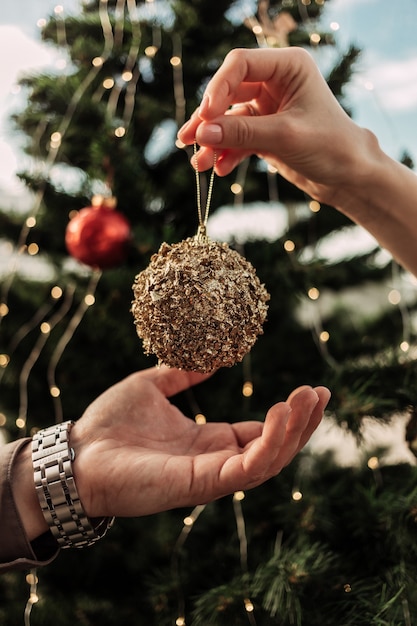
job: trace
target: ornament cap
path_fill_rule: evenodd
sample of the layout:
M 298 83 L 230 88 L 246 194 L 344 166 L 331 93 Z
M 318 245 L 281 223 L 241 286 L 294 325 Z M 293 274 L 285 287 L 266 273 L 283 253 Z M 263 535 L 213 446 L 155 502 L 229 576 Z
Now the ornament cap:
M 105 196 L 97 194 L 92 197 L 91 202 L 91 206 L 97 208 L 102 207 L 110 209 L 115 209 L 117 205 L 117 201 L 116 197 L 112 196 Z

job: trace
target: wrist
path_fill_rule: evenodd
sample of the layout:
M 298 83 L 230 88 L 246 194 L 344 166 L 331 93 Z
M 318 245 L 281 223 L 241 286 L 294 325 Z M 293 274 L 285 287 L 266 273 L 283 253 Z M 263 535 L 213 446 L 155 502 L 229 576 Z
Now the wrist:
M 16 458 L 13 468 L 13 495 L 22 525 L 29 542 L 47 532 L 49 528 L 44 518 L 36 492 L 31 454 L 31 446 L 29 441 L 28 444 L 22 448 Z
M 71 444 L 70 436 L 73 422 L 68 421 L 40 430 L 34 435 L 32 443 L 32 460 L 36 493 L 44 518 L 59 546 L 63 548 L 79 548 L 91 545 L 104 536 L 113 522 L 111 518 L 92 519 L 87 515 L 79 496 L 73 472 L 73 462 L 75 458 L 75 451 Z

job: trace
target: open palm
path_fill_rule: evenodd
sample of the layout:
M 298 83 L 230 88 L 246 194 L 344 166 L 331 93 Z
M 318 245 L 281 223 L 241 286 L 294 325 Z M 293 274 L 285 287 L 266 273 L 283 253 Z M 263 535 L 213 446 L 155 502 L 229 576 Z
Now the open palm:
M 109 389 L 91 404 L 72 430 L 71 437 L 77 456 L 74 466 L 78 489 L 88 516 L 139 516 L 183 506 L 202 504 L 236 491 L 255 487 L 279 472 L 305 444 L 319 423 L 330 395 L 326 388 L 302 387 L 292 393 L 287 402 L 274 405 L 267 413 L 265 422 L 251 421 L 236 423 L 208 423 L 201 425 L 183 415 L 167 398 L 207 378 L 208 376 L 161 367 L 135 373 Z

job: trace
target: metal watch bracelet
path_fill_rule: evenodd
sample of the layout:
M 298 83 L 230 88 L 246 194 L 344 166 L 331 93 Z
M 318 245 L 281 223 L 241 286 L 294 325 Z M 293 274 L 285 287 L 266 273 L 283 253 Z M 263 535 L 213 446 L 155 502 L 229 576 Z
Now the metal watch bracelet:
M 75 458 L 74 448 L 70 448 L 69 435 L 74 422 L 68 421 L 38 431 L 32 438 L 32 458 L 36 491 L 44 517 L 60 547 L 65 548 L 80 548 L 89 546 L 102 538 L 113 523 L 114 518 L 98 518 L 93 521 L 88 518 L 84 510 L 78 494 L 72 470 L 72 463 Z

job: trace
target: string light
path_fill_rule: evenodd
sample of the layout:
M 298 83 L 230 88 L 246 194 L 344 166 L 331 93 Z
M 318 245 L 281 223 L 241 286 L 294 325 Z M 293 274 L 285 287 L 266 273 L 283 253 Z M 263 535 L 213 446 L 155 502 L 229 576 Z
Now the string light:
M 0 427 L 4 427 L 6 425 L 7 421 L 6 415 L 4 413 L 0 412 Z
M 320 297 L 320 293 L 318 289 L 314 287 L 313 287 L 308 290 L 308 297 L 312 300 L 316 300 Z
M 330 335 L 328 331 L 324 331 L 320 332 L 319 338 L 321 342 L 325 343 L 329 341 Z
M 377 457 L 374 456 L 369 458 L 367 464 L 369 468 L 369 469 L 374 470 L 380 467 L 378 466 L 380 465 L 378 457 Z
M 192 511 L 190 515 L 184 518 L 183 522 L 184 526 L 176 541 L 172 554 L 171 564 L 171 568 L 176 585 L 177 591 L 178 613 L 175 623 L 180 625 L 185 624 L 185 620 L 184 599 L 180 579 L 180 569 L 179 565 L 180 561 L 180 556 L 185 543 L 195 523 L 201 514 L 205 509 L 207 505 L 197 505 Z
M 56 369 L 64 351 L 82 320 L 86 312 L 94 302 L 96 289 L 102 274 L 101 271 L 96 270 L 92 274 L 86 289 L 86 294 L 78 306 L 56 346 L 51 356 L 47 370 L 47 379 L 50 390 L 59 387 L 56 382 Z M 58 316 L 54 320 L 54 324 L 64 318 L 69 311 L 73 301 L 75 290 L 75 286 L 71 283 L 66 290 L 65 297 Z M 60 394 L 56 395 L 51 394 L 54 399 L 55 422 L 59 423 L 63 421 L 63 415 L 62 404 L 60 398 Z
M 230 187 L 231 192 L 235 195 L 238 195 L 242 193 L 243 189 L 242 185 L 239 183 L 234 182 Z
M 292 498 L 294 501 L 298 501 L 302 500 L 303 496 L 302 492 L 300 490 L 296 489 L 295 488 L 292 492 Z
M 10 357 L 6 354 L 0 354 L 0 367 L 2 368 L 6 368 L 10 361 Z
M 242 388 L 242 395 L 245 397 L 251 397 L 253 394 L 253 383 L 250 381 L 245 381 Z
M 33 216 L 31 216 L 26 219 L 26 226 L 29 228 L 33 228 L 35 225 L 36 227 L 36 218 Z
M 311 200 L 309 203 L 309 208 L 311 212 L 315 213 L 319 212 L 321 208 L 321 204 L 317 201 L 315 200 Z
M 295 249 L 295 243 L 291 240 L 286 240 L 283 245 L 284 249 L 288 252 L 293 252 Z
M 390 304 L 394 305 L 398 305 L 401 301 L 401 294 L 397 289 L 393 289 L 389 292 L 388 296 L 388 300 Z
M 93 305 L 95 302 L 95 297 L 94 295 L 90 293 L 85 296 L 84 299 L 85 304 L 89 307 Z
M 152 45 L 151 46 L 147 46 L 144 51 L 145 56 L 146 56 L 149 58 L 154 58 L 157 52 L 158 52 L 158 48 L 156 46 Z
M 30 256 L 34 256 L 38 254 L 39 252 L 39 248 L 38 244 L 34 243 L 28 244 L 27 251 Z
M 406 341 L 402 341 L 400 345 L 400 349 L 404 352 L 407 352 L 410 348 L 410 346 L 408 342 Z
M 254 610 L 254 606 L 250 599 L 246 598 L 245 597 L 244 602 L 245 608 L 248 613 L 252 613 Z
M 26 581 L 30 587 L 29 592 L 29 596 L 26 605 L 24 613 L 24 622 L 25 626 L 30 626 L 30 617 L 32 608 L 39 600 L 38 592 L 37 588 L 38 584 L 38 579 L 36 569 L 32 568 L 30 572 L 26 577 Z
M 115 83 L 114 79 L 110 77 L 104 79 L 102 83 L 103 88 L 108 90 L 113 88 L 113 87 Z
M 197 413 L 194 418 L 196 423 L 201 425 L 206 424 L 207 420 L 205 416 L 201 413 Z
M 51 290 L 51 297 L 56 300 L 57 300 L 61 297 L 63 292 L 62 291 L 61 287 L 57 286 L 54 286 Z

